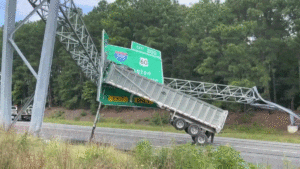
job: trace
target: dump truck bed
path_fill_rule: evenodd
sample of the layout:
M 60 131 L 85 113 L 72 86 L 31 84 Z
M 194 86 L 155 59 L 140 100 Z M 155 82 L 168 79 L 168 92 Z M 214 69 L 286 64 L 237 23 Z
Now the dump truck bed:
M 109 68 L 104 82 L 112 85 L 134 94 L 147 99 L 156 103 L 159 107 L 163 108 L 167 108 L 192 120 L 204 125 L 212 128 L 218 133 L 220 132 L 224 125 L 228 112 L 217 107 L 207 103 L 192 96 L 183 93 L 159 83 L 142 76 L 132 71 L 114 64 L 111 64 Z

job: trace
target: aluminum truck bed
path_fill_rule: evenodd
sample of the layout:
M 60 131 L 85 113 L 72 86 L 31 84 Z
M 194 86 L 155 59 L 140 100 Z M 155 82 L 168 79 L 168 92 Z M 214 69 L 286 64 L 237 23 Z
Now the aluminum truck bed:
M 116 65 L 111 63 L 104 82 L 112 85 L 144 98 L 152 101 L 158 104 L 162 108 L 166 108 L 172 110 L 183 117 L 199 123 L 201 125 L 211 127 L 215 132 L 219 133 L 223 127 L 227 116 L 228 112 L 191 96 L 175 90 L 162 84 L 156 82 L 127 69 Z

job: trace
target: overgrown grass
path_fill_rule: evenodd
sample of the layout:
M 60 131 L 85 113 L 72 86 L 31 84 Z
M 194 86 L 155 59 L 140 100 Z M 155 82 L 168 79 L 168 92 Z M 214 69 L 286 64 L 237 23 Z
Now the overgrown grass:
M 174 145 L 170 148 L 166 148 L 154 149 L 148 140 L 139 142 L 132 152 L 128 153 L 120 151 L 111 146 L 107 147 L 94 144 L 78 145 L 74 145 L 55 140 L 46 141 L 32 137 L 26 134 L 18 135 L 13 132 L 6 132 L 0 131 L 0 168 L 18 169 L 33 168 L 62 168 L 66 169 L 107 168 L 141 168 L 150 169 L 157 168 L 161 169 L 190 168 L 218 168 L 222 169 L 231 168 L 267 168 L 263 166 L 258 166 L 245 162 L 240 156 L 239 152 L 230 147 L 226 146 L 213 147 L 209 146 L 206 147 L 196 146 L 189 144 L 177 146 Z
M 123 152 L 119 151 L 112 147 L 102 147 L 94 144 L 83 146 L 85 145 L 72 145 L 55 140 L 46 142 L 37 138 L 32 137 L 25 134 L 20 136 L 12 132 L 8 133 L 0 131 L 0 168 L 14 169 L 33 168 L 31 169 L 40 168 L 62 168 L 66 169 L 101 168 L 135 168 L 137 163 L 135 162 L 135 158 Z
M 154 117 L 150 118 L 150 124 L 153 125 L 159 126 L 168 124 L 169 122 L 169 114 L 163 113 L 165 114 L 160 114 L 157 112 L 152 116 Z
M 50 117 L 50 118 L 55 119 L 65 119 L 65 112 L 63 111 L 55 111 Z
M 269 141 L 279 142 L 294 143 L 300 143 L 300 136 L 295 134 L 290 134 L 283 131 L 263 127 L 255 122 L 253 125 L 230 125 L 232 126 L 225 125 L 224 129 L 218 134 L 215 136 L 224 137 L 228 137 L 246 139 L 258 140 Z M 175 132 L 176 133 L 185 133 L 184 131 L 180 131 L 176 130 L 173 126 L 169 125 L 145 125 L 133 123 L 127 124 L 123 119 L 119 118 L 113 119 L 114 118 L 103 119 L 103 117 L 97 125 L 99 127 L 119 128 L 126 129 L 146 130 L 153 131 Z M 85 121 L 75 121 L 60 119 L 48 118 L 44 118 L 44 122 L 64 124 L 74 125 L 91 126 L 93 125 L 93 122 Z M 150 123 L 153 119 L 149 119 Z
M 170 148 L 164 148 L 154 149 L 149 141 L 145 140 L 138 143 L 135 148 L 135 152 L 133 155 L 136 159 L 137 163 L 144 168 L 165 168 L 176 169 L 189 168 L 193 169 L 204 168 L 218 169 L 245 168 L 270 168 L 270 166 L 257 165 L 257 166 L 250 163 L 245 162 L 241 157 L 239 152 L 228 146 L 222 146 L 216 147 L 208 146 L 204 147 L 187 144 L 176 146 L 174 145 Z

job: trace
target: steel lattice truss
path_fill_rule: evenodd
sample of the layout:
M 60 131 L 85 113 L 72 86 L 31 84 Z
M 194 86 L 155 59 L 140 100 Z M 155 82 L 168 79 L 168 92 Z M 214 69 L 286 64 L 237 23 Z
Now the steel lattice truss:
M 227 85 L 217 84 L 202 82 L 185 80 L 172 78 L 168 78 L 164 77 L 164 83 L 165 85 L 195 97 L 202 100 L 204 99 L 209 100 L 223 101 L 230 102 L 234 102 L 246 104 L 264 109 L 276 110 L 280 110 L 286 112 L 291 115 L 291 121 L 293 125 L 296 122 L 300 124 L 300 115 L 296 114 L 291 110 L 283 107 L 279 105 L 263 99 L 257 91 L 256 87 L 250 88 L 242 87 Z
M 97 49 L 84 23 L 80 12 L 77 8 L 72 0 L 61 0 L 61 3 L 59 7 L 58 26 L 57 34 L 59 40 L 64 46 L 67 51 L 71 54 L 72 58 L 76 61 L 78 66 L 80 67 L 87 77 L 91 79 L 93 82 L 98 83 L 98 79 L 100 74 L 101 65 L 100 64 L 100 53 Z M 42 19 L 42 20 L 46 21 L 47 19 L 49 8 L 50 3 L 46 0 L 28 0 L 31 5 L 35 8 L 41 5 L 41 8 L 38 9 L 37 12 Z
M 164 78 L 164 84 L 175 89 L 176 89 L 200 99 L 214 100 L 232 102 L 236 102 L 240 103 L 249 104 L 253 103 L 258 100 L 260 99 L 256 97 L 254 90 L 251 88 L 249 88 L 234 86 L 227 85 L 217 84 L 202 82 L 192 81 L 179 79 L 169 78 Z

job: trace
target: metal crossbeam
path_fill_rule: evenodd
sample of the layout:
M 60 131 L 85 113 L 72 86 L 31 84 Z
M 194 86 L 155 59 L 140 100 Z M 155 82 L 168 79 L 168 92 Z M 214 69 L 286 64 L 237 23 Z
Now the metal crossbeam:
M 251 88 L 242 87 L 226 85 L 202 82 L 185 80 L 172 78 L 166 78 L 165 76 L 164 80 L 164 84 L 175 89 L 193 96 L 199 99 L 213 100 L 231 102 L 235 102 L 247 104 L 250 104 L 256 101 L 261 100 L 255 96 L 255 91 Z
M 252 106 L 264 109 L 274 110 L 278 110 L 286 112 L 290 114 L 291 124 L 293 125 L 300 122 L 300 115 L 296 114 L 291 110 L 283 107 L 279 105 L 263 99 L 257 91 L 256 87 L 250 88 L 227 85 L 203 82 L 186 80 L 172 78 L 168 78 L 164 77 L 164 84 L 167 86 L 195 97 L 201 100 L 212 100 L 230 102 L 235 102 L 239 103 L 248 104 Z
M 75 5 L 73 0 L 61 0 L 61 3 L 59 9 L 58 25 L 57 34 L 59 41 L 63 44 L 65 48 L 71 55 L 86 76 L 87 77 L 97 84 L 99 83 L 99 77 L 101 68 L 100 61 L 100 53 L 97 49 L 87 29 L 81 16 L 82 15 Z M 42 0 L 28 0 L 29 2 L 34 8 L 42 4 L 42 8 L 37 10 L 38 15 L 46 22 L 48 15 L 49 9 L 49 5 L 50 5 L 49 1 L 44 2 L 44 4 Z

